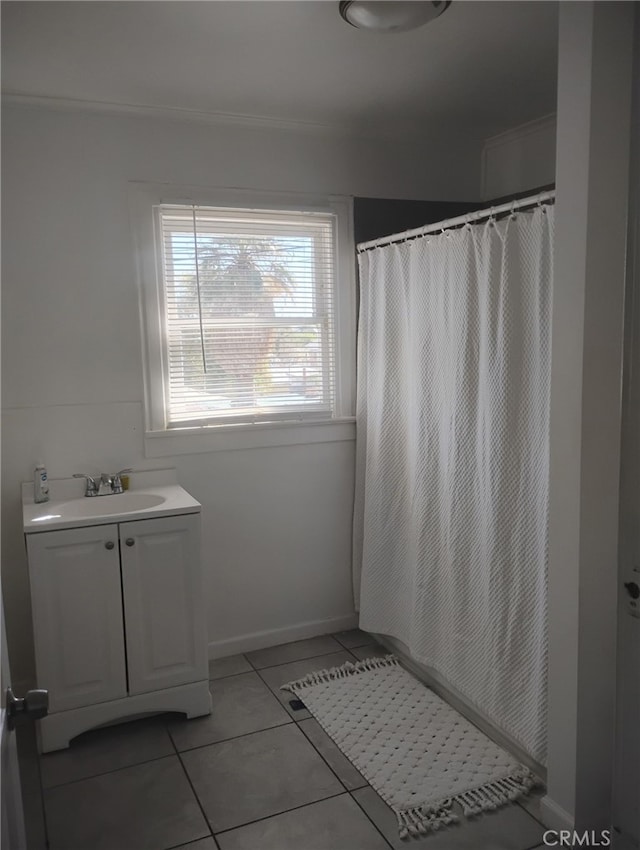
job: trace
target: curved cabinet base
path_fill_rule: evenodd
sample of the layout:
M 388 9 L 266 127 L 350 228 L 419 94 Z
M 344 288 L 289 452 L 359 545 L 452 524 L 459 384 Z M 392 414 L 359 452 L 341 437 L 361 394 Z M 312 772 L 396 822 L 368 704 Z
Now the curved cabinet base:
M 51 714 L 39 721 L 40 751 L 44 753 L 67 748 L 71 739 L 83 732 L 98 726 L 120 719 L 131 719 L 135 716 L 147 713 L 176 712 L 185 713 L 188 718 L 211 714 L 211 697 L 208 680 L 197 682 L 153 692 L 130 696 L 120 699 Z

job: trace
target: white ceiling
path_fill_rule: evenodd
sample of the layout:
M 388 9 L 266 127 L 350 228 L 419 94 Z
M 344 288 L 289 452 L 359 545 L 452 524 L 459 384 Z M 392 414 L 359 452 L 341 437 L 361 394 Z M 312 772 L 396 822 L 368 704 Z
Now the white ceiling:
M 396 35 L 360 31 L 341 21 L 336 0 L 235 0 L 104 2 L 35 2 L 2 2 L 2 87 L 4 93 L 180 109 L 328 125 L 358 131 L 463 132 L 486 137 L 555 111 L 557 47 L 557 2 L 455 0 L 442 16 L 417 30 Z

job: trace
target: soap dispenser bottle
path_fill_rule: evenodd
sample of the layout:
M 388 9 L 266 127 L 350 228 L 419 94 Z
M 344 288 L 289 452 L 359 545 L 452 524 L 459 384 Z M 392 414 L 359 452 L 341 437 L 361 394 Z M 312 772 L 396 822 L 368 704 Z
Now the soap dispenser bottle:
M 49 501 L 49 489 L 48 478 L 46 468 L 42 461 L 38 461 L 34 470 L 34 503 L 41 503 Z

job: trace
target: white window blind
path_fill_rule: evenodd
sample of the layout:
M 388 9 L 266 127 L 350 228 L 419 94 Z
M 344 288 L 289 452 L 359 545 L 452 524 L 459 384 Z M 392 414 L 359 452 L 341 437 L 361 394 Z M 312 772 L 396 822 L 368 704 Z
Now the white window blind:
M 186 205 L 162 205 L 155 207 L 161 270 L 164 404 L 166 429 L 194 425 L 265 422 L 331 418 L 335 408 L 334 302 L 335 281 L 335 216 L 331 213 L 254 210 Z

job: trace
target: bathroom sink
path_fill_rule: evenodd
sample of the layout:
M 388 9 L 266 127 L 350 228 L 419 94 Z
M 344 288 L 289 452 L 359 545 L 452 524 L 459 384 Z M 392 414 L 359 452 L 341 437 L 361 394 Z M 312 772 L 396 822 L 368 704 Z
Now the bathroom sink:
M 116 515 L 120 516 L 124 513 L 135 512 L 159 506 L 167 500 L 163 496 L 142 492 L 125 492 L 121 494 L 84 498 L 56 504 L 56 512 L 63 516 L 88 517 L 99 517 Z
M 23 516 L 24 532 L 31 533 L 82 526 L 97 525 L 200 512 L 201 506 L 193 497 L 177 484 L 156 484 L 155 480 L 159 475 L 151 472 L 138 476 L 142 485 L 140 489 L 134 488 L 119 494 L 92 497 L 80 496 L 77 491 L 80 482 L 76 480 L 55 482 L 51 500 L 45 503 L 34 504 L 32 495 L 23 496 Z

